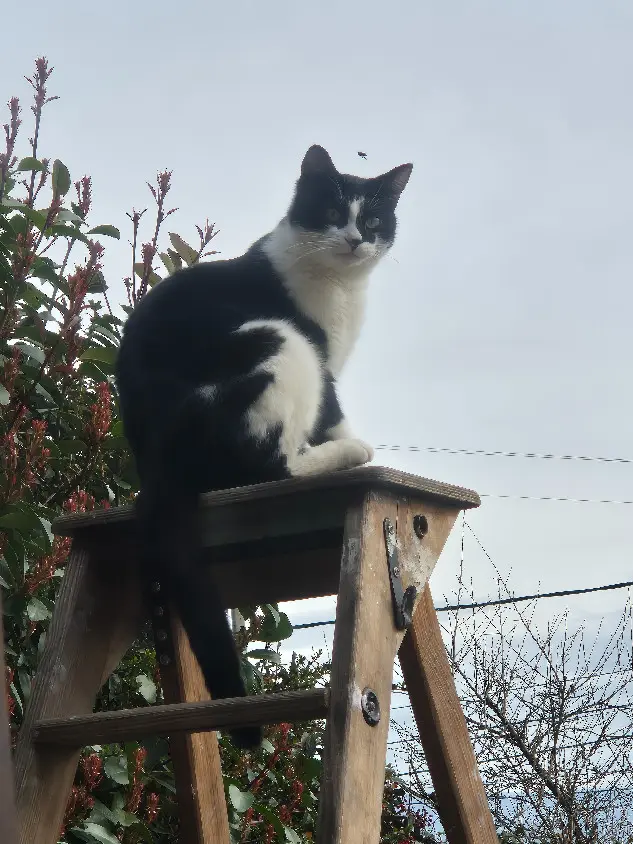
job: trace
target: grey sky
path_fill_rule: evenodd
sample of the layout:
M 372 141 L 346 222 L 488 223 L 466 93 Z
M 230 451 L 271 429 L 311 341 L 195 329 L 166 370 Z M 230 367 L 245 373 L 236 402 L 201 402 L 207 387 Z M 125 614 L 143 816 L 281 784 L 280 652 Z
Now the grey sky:
M 365 332 L 342 382 L 342 399 L 359 434 L 371 442 L 631 457 L 631 323 L 633 267 L 633 6 L 627 2 L 422 2 L 342 4 L 327 0 L 312 5 L 278 1 L 225 4 L 128 2 L 50 4 L 35 0 L 29 34 L 3 38 L 0 68 L 3 96 L 28 96 L 23 78 L 36 55 L 45 54 L 56 67 L 51 87 L 62 98 L 47 109 L 42 141 L 46 153 L 63 158 L 75 178 L 88 171 L 94 178 L 95 220 L 126 227 L 125 210 L 150 204 L 144 182 L 162 168 L 174 169 L 172 203 L 180 208 L 171 228 L 188 237 L 207 215 L 223 230 L 216 243 L 225 256 L 238 254 L 284 214 L 303 153 L 312 142 L 324 144 L 340 169 L 370 176 L 411 159 L 416 166 L 400 205 L 400 233 L 392 255 L 375 274 Z M 469 522 L 516 591 L 576 587 L 631 578 L 631 506 L 486 499 Z M 379 451 L 377 461 L 493 494 L 633 499 L 633 466 Z M 466 567 L 481 597 L 494 589 L 494 572 L 471 539 L 466 543 Z M 591 619 L 622 606 L 623 592 L 569 602 L 573 619 Z M 460 554 L 456 535 L 431 582 L 437 599 L 451 588 Z M 109 248 L 108 278 L 112 286 L 128 271 L 126 245 Z

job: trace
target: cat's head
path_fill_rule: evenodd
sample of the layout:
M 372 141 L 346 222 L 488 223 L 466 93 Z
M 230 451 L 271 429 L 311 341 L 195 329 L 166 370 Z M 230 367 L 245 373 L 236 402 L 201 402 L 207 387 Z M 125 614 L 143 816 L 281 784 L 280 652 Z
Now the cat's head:
M 297 234 L 299 251 L 312 263 L 338 270 L 372 265 L 393 245 L 396 231 L 396 206 L 410 176 L 413 164 L 403 164 L 375 178 L 362 178 L 338 172 L 326 150 L 321 146 L 313 145 L 304 157 L 294 197 L 288 213 L 288 221 Z

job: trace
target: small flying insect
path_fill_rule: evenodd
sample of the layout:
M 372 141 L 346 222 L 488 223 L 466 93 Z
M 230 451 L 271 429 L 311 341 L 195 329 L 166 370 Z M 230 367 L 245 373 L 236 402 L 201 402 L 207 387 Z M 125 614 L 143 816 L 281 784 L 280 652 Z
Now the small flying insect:
M 357 152 L 358 156 L 364 159 L 368 158 L 367 157 L 367 153 L 360 151 Z

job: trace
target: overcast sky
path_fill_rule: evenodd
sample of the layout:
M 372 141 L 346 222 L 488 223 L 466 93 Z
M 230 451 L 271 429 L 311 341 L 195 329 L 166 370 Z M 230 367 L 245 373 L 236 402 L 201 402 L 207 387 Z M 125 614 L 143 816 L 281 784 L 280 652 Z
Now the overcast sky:
M 359 435 L 376 444 L 633 457 L 631 415 L 633 236 L 633 6 L 628 2 L 428 2 L 235 2 L 222 5 L 198 2 L 35 2 L 30 5 L 28 25 L 3 40 L 0 62 L 2 97 L 29 95 L 23 77 L 42 53 L 56 66 L 49 90 L 62 98 L 47 107 L 41 141 L 43 154 L 64 159 L 74 178 L 89 172 L 94 178 L 95 220 L 126 228 L 125 210 L 150 204 L 145 182 L 160 168 L 174 169 L 172 203 L 180 209 L 169 227 L 189 238 L 207 216 L 223 230 L 215 243 L 225 256 L 237 255 L 284 215 L 305 149 L 314 142 L 326 146 L 340 170 L 371 176 L 413 160 L 414 173 L 400 203 L 400 233 L 392 254 L 374 274 L 366 327 L 341 385 L 343 403 Z M 631 506 L 484 498 L 482 508 L 468 517 L 479 538 L 516 592 L 581 587 L 631 579 Z M 633 465 L 379 451 L 377 462 L 493 494 L 633 500 Z M 592 620 L 622 607 L 626 592 L 569 600 L 572 618 Z M 482 551 L 468 538 L 465 565 L 480 598 L 494 591 L 494 571 Z M 459 561 L 459 534 L 452 539 L 431 582 L 436 600 L 451 590 Z M 124 242 L 108 249 L 107 276 L 113 289 L 127 273 L 128 253 Z M 329 612 L 324 603 L 293 616 L 299 620 Z M 545 616 L 565 605 L 546 601 Z

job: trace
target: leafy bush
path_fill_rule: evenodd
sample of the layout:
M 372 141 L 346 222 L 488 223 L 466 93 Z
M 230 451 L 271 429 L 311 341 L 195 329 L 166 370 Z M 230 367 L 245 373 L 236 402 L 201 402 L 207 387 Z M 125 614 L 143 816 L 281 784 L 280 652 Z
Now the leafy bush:
M 52 70 L 45 58 L 39 58 L 32 77 L 34 125 L 26 157 L 17 157 L 21 112 L 18 98 L 11 98 L 0 167 L 0 583 L 3 590 L 8 699 L 13 738 L 19 730 L 71 543 L 51 534 L 51 520 L 61 512 L 77 512 L 127 503 L 137 491 L 137 479 L 122 428 L 112 374 L 124 317 L 161 277 L 156 265 L 159 259 L 167 273 L 213 254 L 214 225 L 197 226 L 198 244 L 194 249 L 176 233 L 169 233 L 169 246 L 161 250 L 165 220 L 177 210 L 165 208 L 172 173 L 161 172 L 149 187 L 155 209 L 150 240 L 142 241 L 141 224 L 146 211 L 130 211 L 133 274 L 112 292 L 103 273 L 107 242 L 121 237 L 117 227 L 92 220 L 92 180 L 86 175 L 74 182 L 64 162 L 43 157 L 39 146 L 43 110 L 53 99 L 47 88 Z M 174 786 L 166 741 L 157 739 L 84 749 L 59 836 L 66 842 L 175 842 L 179 838 Z M 313 836 L 319 787 L 323 723 L 279 726 L 269 729 L 262 749 L 251 755 L 240 754 L 222 737 L 221 750 L 234 841 L 291 842 L 308 840 Z M 318 653 L 309 659 L 295 654 L 287 667 L 271 644 L 292 635 L 289 619 L 274 605 L 244 612 L 247 626 L 238 636 L 245 672 L 253 691 L 307 688 L 327 682 L 329 665 Z M 153 704 L 162 697 L 150 634 L 146 634 L 131 650 L 98 695 L 98 710 Z M 423 840 L 393 781 L 386 790 L 384 841 Z M 259 640 L 265 648 L 248 649 Z

